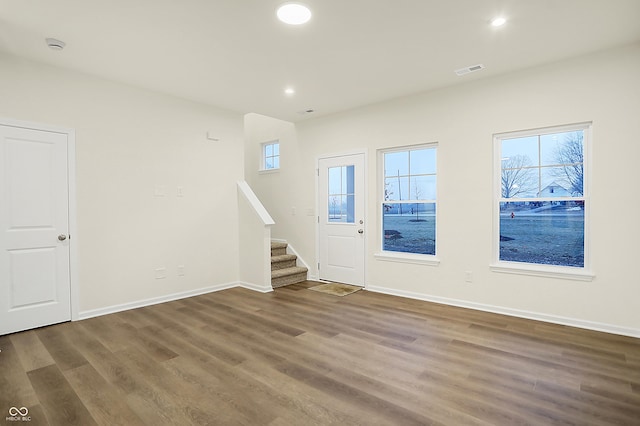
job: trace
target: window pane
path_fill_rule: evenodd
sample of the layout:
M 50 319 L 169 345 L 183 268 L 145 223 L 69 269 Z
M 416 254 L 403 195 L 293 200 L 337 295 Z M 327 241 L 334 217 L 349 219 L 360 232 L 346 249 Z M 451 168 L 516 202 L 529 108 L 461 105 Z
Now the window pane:
M 328 201 L 328 216 L 329 222 L 347 222 L 346 207 L 346 196 L 342 195 L 330 195 Z
M 354 167 L 355 166 L 352 165 L 344 167 L 345 171 L 345 178 L 346 176 L 345 183 L 343 187 L 343 188 L 346 192 L 344 193 L 349 194 L 353 194 L 355 193 L 354 184 Z
M 397 178 L 386 178 L 384 182 L 384 201 L 393 201 L 398 200 L 398 182 Z
M 543 198 L 546 197 L 571 197 L 573 192 L 571 183 L 569 182 L 565 173 L 565 167 L 547 167 L 541 169 L 541 188 L 539 197 Z M 583 190 L 580 187 L 580 192 Z
M 273 158 L 273 162 L 274 168 L 279 168 L 280 164 L 279 166 L 279 156 L 277 156 Z
M 332 167 L 328 169 L 328 184 L 329 194 L 343 194 L 342 185 L 342 167 Z
M 408 203 L 404 204 L 383 204 L 383 250 L 410 253 L 435 255 L 435 203 Z
M 269 144 L 265 145 L 265 155 L 266 157 L 270 157 L 273 156 L 273 146 L 272 144 Z
M 412 178 L 410 183 L 411 185 L 410 200 L 436 200 L 436 176 L 418 176 Z
M 273 159 L 271 158 L 265 158 L 265 169 L 270 169 L 274 168 Z
M 547 142 L 546 145 L 552 145 L 554 148 L 545 147 L 545 151 L 549 153 L 547 156 L 552 160 L 551 164 L 563 165 L 561 169 L 556 169 L 556 177 L 564 181 L 564 186 L 572 196 L 582 196 L 584 189 L 583 177 L 584 173 L 583 162 L 583 131 L 576 131 L 574 132 L 566 132 L 551 136 L 557 136 L 555 143 L 553 144 Z
M 403 177 L 399 178 L 396 177 L 392 178 L 385 178 L 385 188 L 387 192 L 387 200 L 405 200 L 409 199 L 410 195 L 409 180 L 407 177 Z
M 354 196 L 355 195 L 352 194 L 345 196 L 346 200 L 346 204 L 345 209 L 346 217 L 345 222 L 348 223 L 355 223 L 355 203 Z
M 354 195 L 330 195 L 328 201 L 328 221 L 334 223 L 355 223 L 355 206 Z
M 529 166 L 539 166 L 538 141 L 538 136 L 530 136 L 528 137 L 510 139 L 506 139 L 502 141 L 501 150 L 501 156 L 503 160 L 503 165 L 504 167 L 504 162 L 515 157 L 522 157 L 521 161 L 526 160 Z
M 500 203 L 500 260 L 507 261 L 577 267 L 584 267 L 584 200 L 551 202 L 506 202 Z
M 410 151 L 410 175 L 427 174 L 436 174 L 436 149 L 423 149 L 421 150 L 416 150 Z
M 583 138 L 584 134 L 581 130 L 579 131 L 566 132 L 547 135 L 541 135 L 540 140 L 541 147 L 542 165 L 555 165 L 583 163 Z
M 562 134 L 550 134 L 546 135 L 540 135 L 540 142 L 541 165 L 555 165 L 562 164 L 562 161 L 558 157 L 557 152 L 558 154 L 559 143 Z
M 567 165 L 562 168 L 562 173 L 564 176 L 563 180 L 566 184 L 567 190 L 572 194 L 570 195 L 579 197 L 584 195 L 584 172 L 583 163 L 578 164 Z
M 274 155 L 279 155 L 279 144 L 277 143 L 275 144 L 273 144 L 273 151 Z
M 526 164 L 524 157 L 516 156 L 502 161 L 501 182 L 501 196 L 504 198 L 532 198 L 538 196 L 539 188 L 539 168 L 528 168 L 523 165 Z
M 385 173 L 385 177 L 396 176 L 407 176 L 409 173 L 409 155 L 408 151 L 399 152 L 385 153 L 384 156 Z

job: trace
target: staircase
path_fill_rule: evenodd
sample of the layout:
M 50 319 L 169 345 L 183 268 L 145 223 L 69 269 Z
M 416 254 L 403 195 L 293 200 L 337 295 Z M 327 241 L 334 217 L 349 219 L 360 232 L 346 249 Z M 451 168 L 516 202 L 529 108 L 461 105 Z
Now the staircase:
M 271 241 L 271 284 L 274 289 L 280 287 L 301 282 L 307 280 L 307 273 L 308 269 L 305 267 L 300 267 L 296 266 L 297 256 L 293 254 L 287 254 L 287 242 L 277 242 Z

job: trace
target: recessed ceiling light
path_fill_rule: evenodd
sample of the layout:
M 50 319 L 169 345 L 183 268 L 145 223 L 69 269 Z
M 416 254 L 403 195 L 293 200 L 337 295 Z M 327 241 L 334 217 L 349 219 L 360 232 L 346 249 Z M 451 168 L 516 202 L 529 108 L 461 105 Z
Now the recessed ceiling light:
M 290 88 L 285 88 L 284 93 L 287 95 L 291 95 L 295 94 L 295 90 L 293 88 L 289 87 Z
M 278 19 L 285 23 L 292 25 L 300 25 L 305 23 L 309 21 L 311 17 L 311 12 L 309 8 L 302 4 L 298 3 L 289 2 L 283 4 L 279 7 L 277 11 L 277 15 Z
M 499 27 L 505 24 L 506 22 L 506 18 L 502 17 L 497 17 L 491 20 L 491 25 L 494 27 Z
M 65 48 L 66 43 L 60 40 L 58 40 L 54 38 L 46 38 L 46 42 L 49 48 L 53 50 L 61 50 Z

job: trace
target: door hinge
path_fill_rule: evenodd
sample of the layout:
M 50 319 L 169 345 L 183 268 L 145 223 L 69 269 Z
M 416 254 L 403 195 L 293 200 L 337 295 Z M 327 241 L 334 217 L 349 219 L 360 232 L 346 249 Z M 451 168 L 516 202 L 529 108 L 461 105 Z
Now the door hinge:
M 320 223 L 320 218 L 321 217 L 317 216 L 317 223 Z
M 320 268 L 320 263 L 318 263 L 318 271 Z
M 319 169 L 316 169 L 317 173 L 317 176 L 319 176 Z

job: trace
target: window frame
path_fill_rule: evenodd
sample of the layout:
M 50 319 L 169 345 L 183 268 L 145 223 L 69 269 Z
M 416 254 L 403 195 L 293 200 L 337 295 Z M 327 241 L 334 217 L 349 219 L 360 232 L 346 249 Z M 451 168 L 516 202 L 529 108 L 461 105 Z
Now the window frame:
M 495 272 L 565 279 L 584 281 L 591 281 L 595 276 L 592 271 L 590 235 L 591 213 L 591 159 L 592 125 L 591 121 L 572 124 L 562 125 L 518 131 L 499 133 L 493 135 L 493 147 L 494 155 L 493 176 L 494 180 L 493 187 L 492 261 L 489 268 Z M 553 201 L 584 200 L 584 267 L 540 264 L 500 260 L 500 202 L 538 201 L 549 198 Z M 583 192 L 581 197 L 565 197 L 503 198 L 502 193 L 502 141 L 509 139 L 538 136 L 568 132 L 573 131 L 583 131 Z
M 377 241 L 378 245 L 377 250 L 373 257 L 378 260 L 385 261 L 438 266 L 440 263 L 438 256 L 438 241 L 439 211 L 438 205 L 439 191 L 439 181 L 438 176 L 439 172 L 438 163 L 438 142 L 431 142 L 412 145 L 408 145 L 389 148 L 379 149 L 377 153 L 378 162 L 377 185 L 378 185 L 376 206 L 378 221 L 377 228 L 378 232 Z M 435 254 L 426 254 L 384 250 L 384 218 L 382 213 L 384 204 L 414 204 L 417 202 L 427 202 L 435 205 Z M 385 187 L 385 154 L 397 152 L 405 152 L 418 150 L 423 149 L 435 149 L 436 161 L 436 168 L 435 172 L 436 182 L 436 190 L 435 199 L 415 200 L 393 200 L 389 201 L 384 199 Z
M 264 173 L 271 173 L 278 172 L 281 167 L 281 163 L 280 144 L 279 140 L 273 140 L 271 141 L 264 142 L 261 144 L 260 159 L 260 167 L 259 172 Z M 267 158 L 275 158 L 278 157 L 278 167 L 266 168 L 267 162 Z M 274 146 L 278 145 L 278 154 L 276 155 L 267 156 L 267 146 Z

